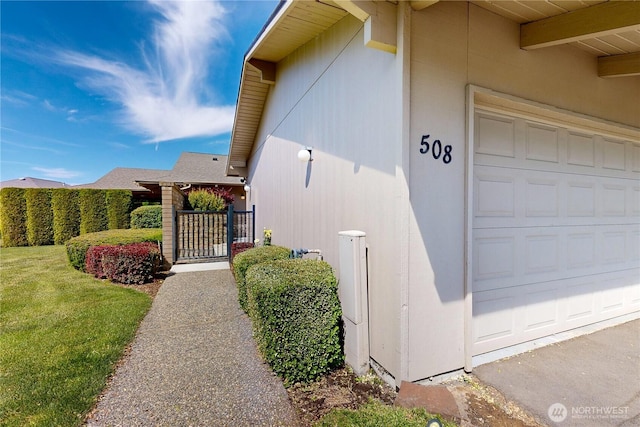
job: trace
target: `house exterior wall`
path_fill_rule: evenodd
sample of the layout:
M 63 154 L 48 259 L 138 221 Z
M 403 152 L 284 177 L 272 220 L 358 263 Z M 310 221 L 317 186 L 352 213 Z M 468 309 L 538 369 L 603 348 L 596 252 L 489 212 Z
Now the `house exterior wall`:
M 540 103 L 631 126 L 640 127 L 640 78 L 603 79 L 596 76 L 596 57 L 569 46 L 561 46 L 532 51 L 519 49 L 519 25 L 467 2 L 441 2 L 421 11 L 412 13 L 411 31 L 410 196 L 411 202 L 409 274 L 408 367 L 407 380 L 415 381 L 460 368 L 464 365 L 465 221 L 466 201 L 466 86 L 472 84 Z M 434 159 L 433 144 L 436 139 L 441 141 L 443 151 L 438 159 Z M 424 154 L 420 152 L 423 135 L 429 135 L 430 151 Z M 451 162 L 444 162 L 445 146 L 451 146 Z
M 400 242 L 397 223 L 399 200 L 398 191 L 405 179 L 397 176 L 398 164 L 402 162 L 401 137 L 402 128 L 401 93 L 397 86 L 402 74 L 401 54 L 395 55 L 363 47 L 363 23 L 349 16 L 278 63 L 276 83 L 270 90 L 249 166 L 249 182 L 251 187 L 246 204 L 256 204 L 256 226 L 258 239 L 263 228 L 273 229 L 272 243 L 293 248 L 319 248 L 338 276 L 338 231 L 357 229 L 367 233 L 369 276 L 369 313 L 371 336 L 371 357 L 396 376 L 400 368 L 400 273 L 398 256 Z M 302 163 L 297 160 L 297 152 L 306 146 L 312 147 L 312 162 Z
M 273 229 L 272 244 L 321 249 L 326 260 L 338 271 L 338 231 L 354 229 L 367 232 L 369 296 L 370 346 L 372 358 L 399 380 L 417 381 L 465 366 L 465 296 L 467 183 L 467 85 L 474 85 L 554 107 L 634 127 L 640 127 L 640 78 L 604 79 L 597 77 L 596 57 L 566 45 L 527 52 L 519 48 L 519 25 L 468 2 L 441 2 L 420 11 L 412 11 L 408 3 L 398 3 L 398 52 L 394 55 L 363 46 L 363 23 L 348 16 L 277 64 L 276 84 L 269 91 L 249 166 L 247 206 L 256 205 L 257 238 L 262 228 Z M 311 146 L 313 162 L 301 163 L 296 158 L 298 150 Z

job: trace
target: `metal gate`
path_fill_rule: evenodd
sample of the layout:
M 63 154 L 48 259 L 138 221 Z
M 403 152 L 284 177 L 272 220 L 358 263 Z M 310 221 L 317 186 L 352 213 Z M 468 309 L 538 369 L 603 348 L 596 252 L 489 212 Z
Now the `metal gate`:
M 180 263 L 214 261 L 225 261 L 231 256 L 231 246 L 233 242 L 253 242 L 255 238 L 255 206 L 249 211 L 235 211 L 231 204 L 226 211 L 189 211 L 181 210 L 175 211 L 174 226 L 174 236 L 175 260 Z

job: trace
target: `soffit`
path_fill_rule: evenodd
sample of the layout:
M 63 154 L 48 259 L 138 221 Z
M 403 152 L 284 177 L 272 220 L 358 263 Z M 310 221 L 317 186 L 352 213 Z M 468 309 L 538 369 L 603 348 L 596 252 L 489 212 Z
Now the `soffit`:
M 608 2 L 607 0 L 512 0 L 506 1 L 484 0 L 471 0 L 472 3 L 520 24 L 525 24 L 569 13 Z M 617 55 L 640 52 L 640 28 L 622 29 L 604 35 L 584 38 L 579 40 L 566 43 L 597 56 Z M 640 9 L 640 2 L 636 2 L 636 7 Z
M 276 64 L 295 50 L 323 32 L 347 15 L 348 13 L 334 5 L 319 1 L 289 1 L 282 6 L 258 38 L 246 56 L 242 75 L 226 172 L 231 175 L 242 175 L 246 166 L 246 161 L 250 155 L 260 122 L 265 101 L 272 82 L 263 80 L 261 71 L 250 64 L 249 60 L 258 60 Z

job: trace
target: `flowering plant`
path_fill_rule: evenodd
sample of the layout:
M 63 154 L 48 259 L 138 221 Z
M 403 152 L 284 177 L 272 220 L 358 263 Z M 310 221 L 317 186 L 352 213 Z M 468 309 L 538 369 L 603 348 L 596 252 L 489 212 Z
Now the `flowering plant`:
M 264 228 L 263 230 L 264 238 L 264 245 L 267 246 L 271 245 L 271 239 L 272 231 L 273 230 Z

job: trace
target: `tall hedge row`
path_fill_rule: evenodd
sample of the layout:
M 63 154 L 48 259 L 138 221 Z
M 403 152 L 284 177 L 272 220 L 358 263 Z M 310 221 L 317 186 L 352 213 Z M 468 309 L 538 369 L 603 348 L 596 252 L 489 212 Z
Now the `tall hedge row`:
M 116 228 L 128 228 L 132 195 L 130 191 L 122 190 L 68 189 L 64 188 L 52 189 L 37 189 L 3 188 L 0 191 L 0 231 L 3 247 L 18 246 L 56 244 L 63 244 L 71 238 L 82 234 Z
M 4 247 L 15 246 L 27 246 L 28 244 L 26 221 L 26 201 L 24 196 L 25 190 L 20 188 L 2 188 L 0 191 L 0 223 L 2 238 L 2 243 Z
M 108 229 L 125 229 L 130 227 L 130 213 L 132 201 L 132 192 L 125 190 L 106 190 L 106 203 L 108 222 Z
M 51 200 L 53 216 L 54 244 L 63 244 L 73 237 L 78 236 L 80 232 L 80 213 L 78 200 L 79 196 L 78 191 L 64 188 L 52 189 L 52 200 Z
M 52 244 L 54 240 L 53 225 L 53 214 L 51 204 L 51 190 L 43 188 L 29 188 L 25 190 L 26 213 L 27 219 L 26 223 L 28 244 L 31 246 L 39 246 Z
M 106 190 L 85 189 L 81 189 L 79 193 L 79 201 L 81 221 L 80 224 L 80 234 L 103 231 L 108 229 L 108 220 L 106 202 Z

